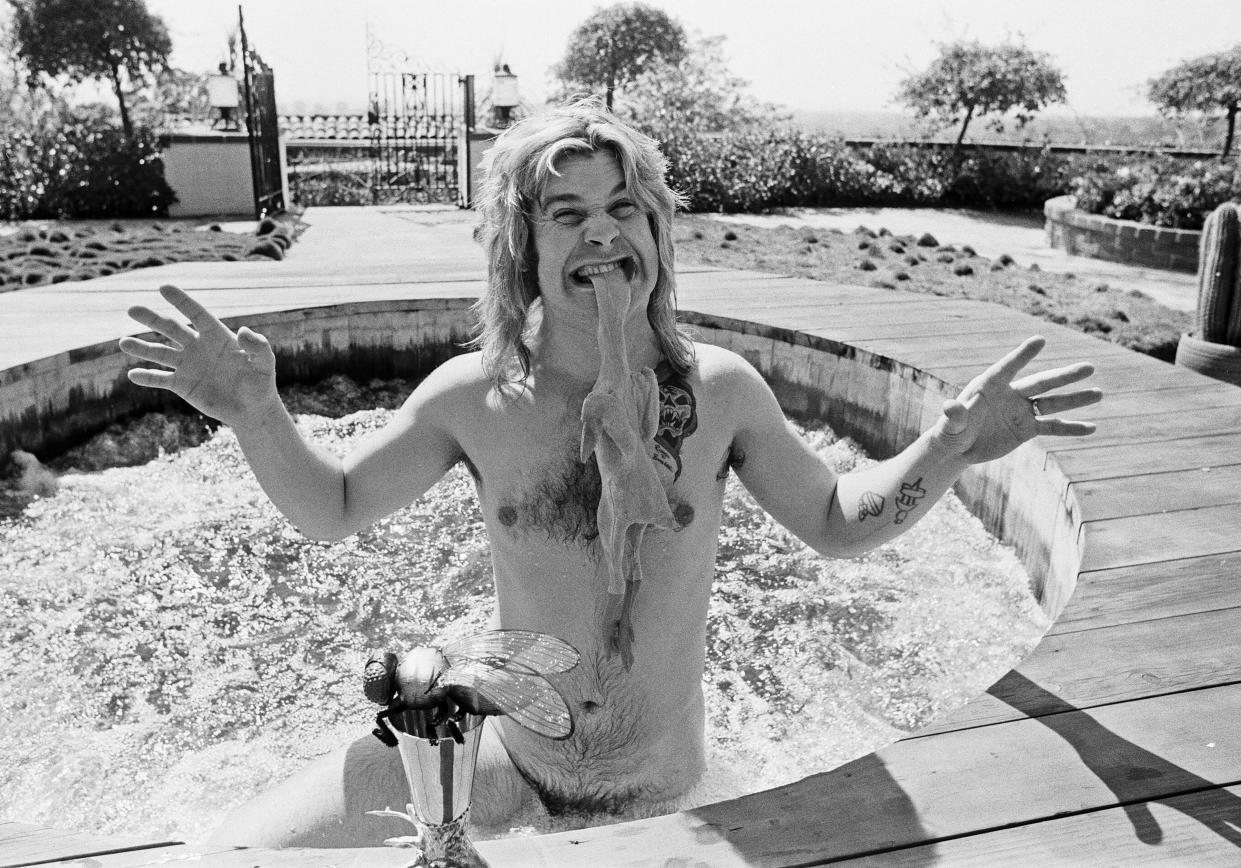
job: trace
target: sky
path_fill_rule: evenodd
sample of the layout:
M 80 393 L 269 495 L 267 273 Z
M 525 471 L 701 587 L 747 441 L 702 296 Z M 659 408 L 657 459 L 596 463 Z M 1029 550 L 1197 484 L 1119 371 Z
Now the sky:
M 1019 39 L 1032 49 L 1050 54 L 1064 74 L 1070 102 L 1055 111 L 1080 115 L 1150 115 L 1154 110 L 1142 95 L 1145 81 L 1185 59 L 1241 44 L 1241 3 L 1236 0 L 1042 0 L 1035 2 L 981 0 L 645 0 L 678 20 L 690 34 L 723 35 L 731 72 L 749 81 L 755 97 L 796 110 L 900 111 L 892 98 L 901 79 L 931 63 L 938 43 L 962 38 L 994 43 Z M 478 75 L 481 93 L 497 59 L 510 64 L 524 99 L 541 104 L 550 89 L 549 67 L 562 57 L 571 31 L 604 3 L 567 0 L 476 0 L 461 3 L 396 0 L 246 0 L 242 5 L 249 39 L 274 70 L 281 113 L 356 111 L 365 103 L 368 31 L 391 56 L 407 55 L 414 71 L 456 71 Z M 147 0 L 148 8 L 165 20 L 174 42 L 173 63 L 195 71 L 210 71 L 227 56 L 226 41 L 237 20 L 238 3 L 233 0 Z

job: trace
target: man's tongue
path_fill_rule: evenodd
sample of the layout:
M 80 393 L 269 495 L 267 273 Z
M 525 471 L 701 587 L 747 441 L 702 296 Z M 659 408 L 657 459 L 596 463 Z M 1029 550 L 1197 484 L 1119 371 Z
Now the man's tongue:
M 588 278 L 593 287 L 599 313 L 601 341 L 605 330 L 611 335 L 619 335 L 631 301 L 631 289 L 623 268 L 617 268 L 600 274 L 592 275 Z M 605 329 L 605 324 L 613 327 Z

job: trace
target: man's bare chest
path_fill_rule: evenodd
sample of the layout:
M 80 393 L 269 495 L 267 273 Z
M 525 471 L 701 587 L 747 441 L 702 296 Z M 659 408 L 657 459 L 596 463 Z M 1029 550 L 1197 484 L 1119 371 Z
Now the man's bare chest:
M 589 547 L 598 534 L 596 519 L 602 481 L 594 456 L 581 457 L 580 396 L 565 398 L 536 395 L 525 401 L 497 407 L 485 430 L 475 433 L 480 447 L 466 450 L 478 484 L 481 504 L 493 531 L 519 540 L 535 536 L 554 542 Z M 701 391 L 690 378 L 663 373 L 659 390 L 659 421 L 654 435 L 645 446 L 667 493 L 674 517 L 681 529 L 692 524 L 704 500 L 721 488 L 728 457 L 727 442 L 710 422 L 709 407 L 703 407 Z

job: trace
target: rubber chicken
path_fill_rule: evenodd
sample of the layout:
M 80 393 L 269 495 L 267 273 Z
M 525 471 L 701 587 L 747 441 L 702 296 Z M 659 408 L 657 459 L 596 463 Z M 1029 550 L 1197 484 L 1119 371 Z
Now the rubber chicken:
M 602 557 L 609 576 L 608 639 L 610 653 L 619 653 L 627 670 L 632 667 L 634 634 L 632 626 L 634 603 L 642 575 L 639 551 L 647 528 L 673 529 L 677 525 L 649 450 L 659 419 L 659 385 L 653 369 L 630 370 L 624 334 L 624 319 L 631 302 L 630 288 L 620 269 L 591 278 L 598 306 L 598 338 L 602 360 L 597 380 L 582 404 L 581 417 L 583 425 L 580 456 L 584 463 L 594 453 L 602 480 L 597 520 Z

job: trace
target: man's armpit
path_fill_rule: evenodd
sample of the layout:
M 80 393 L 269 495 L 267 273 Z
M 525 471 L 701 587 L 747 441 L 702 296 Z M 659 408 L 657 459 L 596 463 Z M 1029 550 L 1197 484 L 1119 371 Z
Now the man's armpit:
M 729 445 L 728 449 L 719 470 L 716 475 L 716 479 L 722 481 L 726 479 L 730 470 L 738 471 L 744 466 L 746 459 L 746 454 L 744 450 L 735 443 Z

